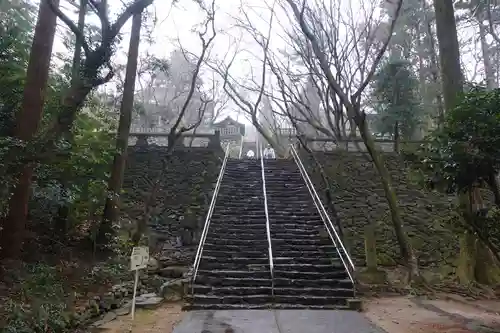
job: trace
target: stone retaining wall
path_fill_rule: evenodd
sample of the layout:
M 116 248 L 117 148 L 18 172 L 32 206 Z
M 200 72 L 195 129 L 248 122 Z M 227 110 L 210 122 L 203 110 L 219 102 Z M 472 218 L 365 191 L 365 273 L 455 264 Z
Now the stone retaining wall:
M 149 195 L 153 184 L 164 167 L 166 170 L 161 177 L 150 223 L 151 229 L 155 231 L 162 242 L 170 241 L 178 245 L 189 246 L 197 243 L 196 235 L 201 231 L 219 171 L 222 159 L 222 153 L 221 149 L 197 148 L 188 148 L 176 150 L 167 156 L 166 147 L 156 146 L 130 148 L 124 183 L 124 214 L 132 221 L 141 217 L 144 211 L 144 202 Z
M 345 230 L 348 248 L 359 264 L 364 265 L 364 229 L 368 222 L 375 220 L 377 224 L 377 247 L 379 264 L 386 265 L 394 265 L 400 255 L 383 189 L 378 175 L 367 155 L 337 151 L 325 153 L 316 153 L 316 157 L 320 160 L 334 185 L 333 197 L 335 206 Z M 446 264 L 453 265 L 458 251 L 458 239 L 442 222 L 442 217 L 449 214 L 454 198 L 448 197 L 442 194 L 424 191 L 420 186 L 411 182 L 410 175 L 403 161 L 396 154 L 385 154 L 386 163 L 390 171 L 401 209 L 406 230 L 417 253 L 420 263 L 425 266 L 432 266 Z M 317 189 L 321 188 L 321 179 L 312 159 L 307 159 L 307 164 L 312 173 L 312 177 Z

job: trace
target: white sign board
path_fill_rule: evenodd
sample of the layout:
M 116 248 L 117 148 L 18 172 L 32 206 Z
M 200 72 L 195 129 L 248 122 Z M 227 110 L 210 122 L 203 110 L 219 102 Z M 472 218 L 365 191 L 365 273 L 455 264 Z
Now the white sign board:
M 130 270 L 138 270 L 147 268 L 147 266 L 149 259 L 149 248 L 147 247 L 134 247 L 131 256 L 131 266 Z

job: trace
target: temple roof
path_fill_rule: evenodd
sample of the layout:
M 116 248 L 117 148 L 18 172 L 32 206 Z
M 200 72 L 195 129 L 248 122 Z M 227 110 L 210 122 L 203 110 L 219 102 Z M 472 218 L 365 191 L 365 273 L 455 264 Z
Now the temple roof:
M 218 127 L 234 126 L 237 127 L 245 127 L 245 124 L 240 123 L 236 121 L 229 116 L 226 117 L 226 118 L 219 122 L 215 122 L 214 121 L 213 126 Z
M 241 135 L 245 135 L 245 124 L 237 122 L 229 116 L 226 117 L 226 118 L 219 122 L 217 122 L 213 123 L 212 127 L 215 128 L 238 127 L 239 127 Z

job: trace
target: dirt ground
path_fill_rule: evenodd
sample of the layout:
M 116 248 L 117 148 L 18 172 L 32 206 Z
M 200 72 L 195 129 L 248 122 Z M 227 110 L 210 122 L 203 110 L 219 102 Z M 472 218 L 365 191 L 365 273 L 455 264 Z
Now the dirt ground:
M 365 302 L 366 316 L 375 324 L 389 333 L 489 333 L 500 332 L 500 314 L 494 312 L 500 310 L 500 302 L 486 301 L 467 301 L 466 304 L 461 301 L 443 300 L 420 300 L 416 301 L 407 297 L 393 297 L 369 300 Z
M 137 310 L 134 321 L 132 324 L 130 315 L 120 316 L 115 320 L 108 323 L 93 332 L 106 333 L 172 333 L 175 325 L 182 319 L 183 315 L 181 311 L 181 304 L 172 303 L 174 304 L 166 304 L 155 310 Z

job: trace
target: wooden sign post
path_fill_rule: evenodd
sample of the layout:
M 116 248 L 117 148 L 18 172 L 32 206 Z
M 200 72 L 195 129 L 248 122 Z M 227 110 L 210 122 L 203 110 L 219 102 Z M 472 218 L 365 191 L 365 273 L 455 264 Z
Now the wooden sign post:
M 134 247 L 131 256 L 131 266 L 130 270 L 135 271 L 135 275 L 133 292 L 133 296 L 131 310 L 131 317 L 134 321 L 135 313 L 135 307 L 137 290 L 139 278 L 139 270 L 147 268 L 147 265 L 149 261 L 149 247 Z

